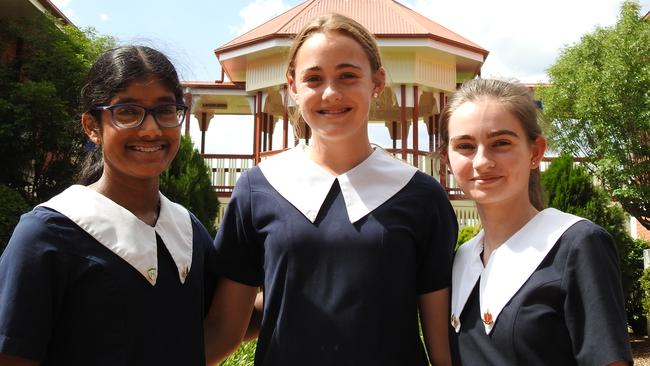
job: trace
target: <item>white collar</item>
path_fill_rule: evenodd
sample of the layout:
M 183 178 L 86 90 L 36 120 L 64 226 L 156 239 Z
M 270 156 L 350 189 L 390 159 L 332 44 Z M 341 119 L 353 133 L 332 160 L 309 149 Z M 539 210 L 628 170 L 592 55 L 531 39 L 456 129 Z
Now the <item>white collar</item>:
M 411 179 L 416 172 L 416 168 L 393 157 L 382 149 L 376 148 L 368 158 L 350 170 L 338 176 L 334 176 L 310 159 L 304 151 L 305 145 L 300 145 L 262 162 L 258 165 L 266 179 L 280 194 L 313 223 L 316 218 L 321 207 L 335 180 L 338 180 L 346 206 L 349 219 L 352 224 L 367 215 L 402 189 Z
M 158 265 L 156 233 L 160 236 L 172 257 L 178 269 L 180 280 L 183 284 L 190 270 L 192 260 L 193 238 L 192 226 L 189 212 L 182 206 L 168 200 L 164 195 L 160 194 L 160 212 L 155 227 L 151 227 L 139 219 L 129 211 L 103 195 L 87 187 L 80 185 L 73 185 L 60 194 L 39 205 L 53 209 L 64 215 L 102 244 L 127 262 L 142 274 L 151 285 L 155 285 L 158 273 Z
M 480 277 L 480 310 L 486 333 L 490 333 L 501 311 L 532 274 L 567 229 L 583 218 L 562 212 L 552 208 L 548 208 L 539 213 L 491 254 L 486 267 L 484 268 L 480 257 L 484 235 L 482 230 L 478 235 L 460 247 L 456 253 L 452 270 L 452 278 L 451 323 L 458 333 L 461 326 L 459 317 L 478 278 Z

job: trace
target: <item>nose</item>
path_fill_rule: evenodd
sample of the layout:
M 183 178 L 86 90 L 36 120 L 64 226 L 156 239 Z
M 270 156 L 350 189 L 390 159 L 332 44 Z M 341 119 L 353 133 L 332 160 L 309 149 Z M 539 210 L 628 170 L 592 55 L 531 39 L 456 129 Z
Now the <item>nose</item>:
M 152 113 L 146 113 L 146 114 L 142 123 L 138 129 L 138 134 L 143 137 L 147 136 L 152 137 L 156 137 L 162 135 L 162 131 L 160 127 L 156 121 Z
M 473 166 L 474 170 L 479 171 L 489 168 L 493 167 L 495 163 L 488 149 L 483 146 L 478 146 L 475 154 L 473 158 Z
M 323 93 L 323 100 L 336 101 L 341 99 L 342 95 L 338 87 L 335 83 L 331 82 L 326 85 L 324 90 Z

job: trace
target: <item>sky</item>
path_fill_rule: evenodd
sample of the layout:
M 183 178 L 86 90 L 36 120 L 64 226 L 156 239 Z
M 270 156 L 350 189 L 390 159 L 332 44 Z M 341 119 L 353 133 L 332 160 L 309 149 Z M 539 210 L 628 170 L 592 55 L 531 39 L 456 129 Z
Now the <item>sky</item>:
M 524 83 L 546 82 L 546 68 L 552 65 L 564 47 L 579 42 L 582 35 L 601 27 L 611 26 L 616 22 L 622 0 L 491 0 L 397 0 L 405 5 L 486 49 L 490 52 L 482 69 L 482 76 L 517 80 Z M 144 44 L 160 50 L 167 54 L 178 69 L 181 79 L 187 81 L 208 81 L 220 79 L 221 71 L 214 50 L 242 33 L 303 2 L 302 0 L 187 0 L 181 1 L 155 0 L 50 0 L 79 28 L 94 27 L 99 34 L 114 36 L 120 44 Z M 252 125 L 239 130 L 240 139 L 226 126 L 227 120 L 215 129 L 212 121 L 207 138 L 208 152 L 231 153 L 250 153 L 253 145 L 230 145 L 232 141 L 252 140 Z M 193 120 L 191 134 L 194 141 L 200 140 L 197 122 Z M 643 15 L 650 10 L 650 0 L 639 0 Z M 225 131 L 230 134 L 227 139 L 222 136 Z

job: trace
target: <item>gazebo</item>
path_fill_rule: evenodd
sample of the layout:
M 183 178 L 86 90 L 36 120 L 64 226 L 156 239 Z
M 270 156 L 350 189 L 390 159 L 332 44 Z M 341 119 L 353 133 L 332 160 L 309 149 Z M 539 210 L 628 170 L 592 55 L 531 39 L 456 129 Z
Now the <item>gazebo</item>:
M 383 125 L 387 130 L 393 146 L 382 146 L 390 152 L 438 179 L 447 189 L 461 225 L 473 225 L 479 221 L 472 204 L 465 200 L 449 174 L 439 162 L 438 117 L 449 95 L 464 81 L 478 76 L 488 53 L 485 49 L 394 0 L 308 0 L 214 50 L 222 69 L 222 79 L 215 82 L 184 82 L 186 102 L 191 106 L 191 113 L 198 121 L 202 136 L 200 150 L 211 169 L 213 185 L 222 203 L 227 203 L 236 180 L 242 172 L 269 156 L 296 145 L 300 139 L 308 142 L 310 134 L 308 126 L 301 126 L 299 135 L 289 138 L 289 130 L 293 123 L 288 119 L 296 107 L 286 90 L 285 69 L 291 40 L 303 25 L 318 15 L 334 12 L 353 18 L 369 29 L 377 38 L 384 66 L 387 72 L 387 87 L 370 113 L 368 123 Z M 213 118 L 227 118 L 236 115 L 246 115 L 253 126 L 253 152 L 244 155 L 206 154 L 205 135 Z M 273 131 L 281 127 L 281 141 L 273 141 Z M 421 129 L 426 129 L 427 141 L 420 141 Z M 184 133 L 189 134 L 189 114 Z

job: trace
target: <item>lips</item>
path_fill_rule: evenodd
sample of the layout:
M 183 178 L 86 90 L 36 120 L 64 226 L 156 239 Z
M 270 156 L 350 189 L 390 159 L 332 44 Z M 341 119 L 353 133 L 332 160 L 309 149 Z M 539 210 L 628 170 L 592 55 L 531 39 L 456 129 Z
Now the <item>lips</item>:
M 335 108 L 321 109 L 316 112 L 320 114 L 327 116 L 337 116 L 342 115 L 352 110 L 352 108 L 348 107 L 343 107 L 341 108 Z
M 164 145 L 143 146 L 138 145 L 134 145 L 132 146 L 128 146 L 129 149 L 135 151 L 147 153 L 151 153 L 159 151 L 164 149 Z
M 481 184 L 485 184 L 494 182 L 500 179 L 501 177 L 502 176 L 494 175 L 485 175 L 483 176 L 478 176 L 471 179 L 473 182 Z

